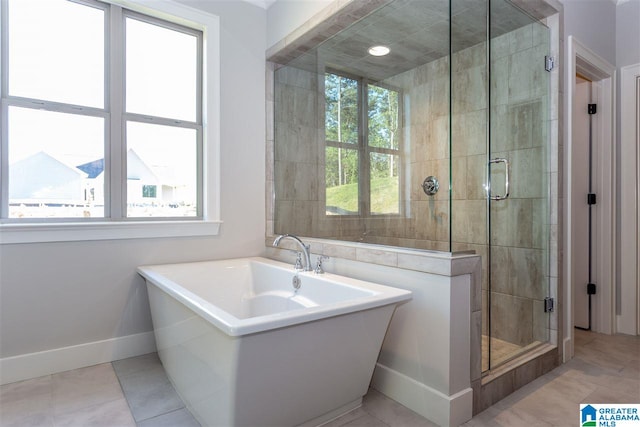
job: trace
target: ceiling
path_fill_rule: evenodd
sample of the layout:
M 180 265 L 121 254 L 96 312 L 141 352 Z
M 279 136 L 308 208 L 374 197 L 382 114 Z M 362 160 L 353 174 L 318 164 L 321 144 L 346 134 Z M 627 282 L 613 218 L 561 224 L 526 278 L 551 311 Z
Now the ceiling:
M 318 70 L 318 64 L 376 81 L 380 81 L 445 56 L 449 54 L 449 40 L 451 39 L 451 49 L 455 52 L 480 43 L 486 39 L 486 1 L 453 0 L 451 6 L 451 21 L 449 17 L 449 2 L 441 0 L 395 0 L 349 26 L 307 53 L 287 64 L 293 66 L 310 70 Z M 493 0 L 491 4 L 491 36 L 495 37 L 532 23 L 533 19 L 505 0 Z M 375 45 L 384 45 L 392 49 L 387 56 L 375 57 L 368 54 L 368 48 Z
M 278 0 L 242 0 L 244 1 L 260 7 L 264 9 L 267 9 L 277 1 Z

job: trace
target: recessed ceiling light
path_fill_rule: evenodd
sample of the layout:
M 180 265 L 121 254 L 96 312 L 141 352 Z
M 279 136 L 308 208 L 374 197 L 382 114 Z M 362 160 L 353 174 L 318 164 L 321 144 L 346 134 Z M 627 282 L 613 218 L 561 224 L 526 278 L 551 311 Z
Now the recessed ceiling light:
M 378 46 L 373 46 L 368 49 L 368 53 L 373 56 L 384 56 L 390 53 L 390 49 L 386 46 L 380 45 L 376 45 Z

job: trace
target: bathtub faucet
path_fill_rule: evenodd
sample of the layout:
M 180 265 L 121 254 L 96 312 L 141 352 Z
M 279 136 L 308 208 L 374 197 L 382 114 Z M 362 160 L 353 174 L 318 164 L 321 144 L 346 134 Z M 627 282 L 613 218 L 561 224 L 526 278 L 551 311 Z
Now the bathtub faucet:
M 273 245 L 274 247 L 278 247 L 281 240 L 285 238 L 289 238 L 294 240 L 301 246 L 304 256 L 305 260 L 305 264 L 304 271 L 312 271 L 310 256 L 310 246 L 303 243 L 301 239 L 294 235 L 290 234 L 286 234 L 279 236 L 274 240 Z

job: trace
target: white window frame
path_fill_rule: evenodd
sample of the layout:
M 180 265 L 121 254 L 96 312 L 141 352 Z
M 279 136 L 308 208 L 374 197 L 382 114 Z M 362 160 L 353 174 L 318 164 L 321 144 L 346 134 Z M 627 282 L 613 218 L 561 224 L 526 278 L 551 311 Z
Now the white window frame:
M 220 51 L 219 37 L 220 29 L 219 17 L 169 0 L 100 0 L 106 3 L 124 7 L 129 10 L 202 31 L 203 36 L 202 124 L 203 128 L 202 139 L 202 219 L 182 219 L 132 220 L 128 218 L 106 218 L 96 221 L 50 220 L 34 223 L 0 220 L 0 244 L 119 239 L 217 235 L 222 223 L 220 216 Z M 119 172 L 113 173 L 109 184 L 112 188 L 122 185 L 123 167 Z M 111 129 L 121 125 L 122 115 L 112 114 Z M 122 67 L 121 61 L 108 60 L 109 67 Z M 6 47 L 0 46 L 0 56 L 5 61 Z M 6 191 L 7 179 L 2 179 L 2 192 Z M 5 177 L 8 173 L 0 168 L 0 176 Z M 7 126 L 2 125 L 2 132 L 6 132 Z M 7 118 L 2 116 L 2 123 L 6 123 Z M 0 152 L 0 160 L 6 153 Z M 115 158 L 122 158 L 121 154 Z

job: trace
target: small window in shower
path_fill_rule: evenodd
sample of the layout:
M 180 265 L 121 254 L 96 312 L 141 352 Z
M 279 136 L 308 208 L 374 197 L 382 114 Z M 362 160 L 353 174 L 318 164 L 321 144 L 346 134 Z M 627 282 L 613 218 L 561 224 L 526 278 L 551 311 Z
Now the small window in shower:
M 368 83 L 362 78 L 347 76 L 336 73 L 325 73 L 325 153 L 326 215 L 358 215 L 363 216 L 400 214 L 400 184 L 399 177 L 400 149 L 398 125 L 399 125 L 399 91 Z

